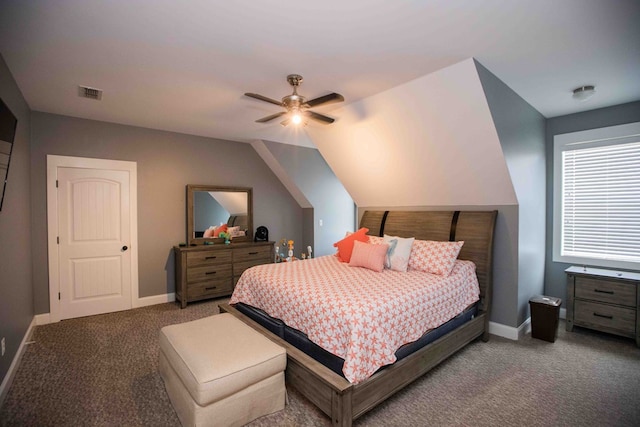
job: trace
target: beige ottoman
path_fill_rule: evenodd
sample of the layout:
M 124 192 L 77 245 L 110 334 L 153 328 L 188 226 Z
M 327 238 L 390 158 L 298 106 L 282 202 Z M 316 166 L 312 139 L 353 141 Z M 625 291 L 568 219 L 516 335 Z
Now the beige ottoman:
M 226 313 L 162 328 L 159 340 L 160 348 L 159 371 L 165 383 L 166 390 L 183 426 L 241 426 L 257 418 L 283 409 L 285 404 L 284 370 L 286 366 L 286 351 L 232 315 Z

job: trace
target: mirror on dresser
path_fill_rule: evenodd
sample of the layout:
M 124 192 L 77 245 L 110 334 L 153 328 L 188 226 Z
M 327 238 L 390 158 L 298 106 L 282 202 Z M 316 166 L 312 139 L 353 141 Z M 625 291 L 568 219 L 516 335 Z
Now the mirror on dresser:
M 252 188 L 196 185 L 187 185 L 187 241 L 189 246 L 175 246 L 176 300 L 185 308 L 189 302 L 228 296 L 232 294 L 236 284 L 245 270 L 254 266 L 274 262 L 274 242 L 268 241 L 253 242 Z M 215 237 L 214 231 L 223 223 L 228 231 L 231 227 L 236 234 L 232 239 L 231 244 L 225 244 L 223 238 Z
M 216 229 L 222 225 L 226 224 L 226 228 L 232 231 L 232 242 L 253 241 L 252 196 L 252 188 L 240 187 L 228 187 L 188 184 L 187 189 L 187 241 L 189 245 L 201 245 L 207 242 L 223 242 L 224 239 L 217 237 Z

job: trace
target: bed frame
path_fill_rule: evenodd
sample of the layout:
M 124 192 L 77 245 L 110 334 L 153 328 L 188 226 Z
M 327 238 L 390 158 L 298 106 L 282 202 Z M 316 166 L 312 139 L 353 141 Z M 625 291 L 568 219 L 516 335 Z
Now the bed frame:
M 375 406 L 424 374 L 469 343 L 480 337 L 486 342 L 489 337 L 488 327 L 491 298 L 493 238 L 497 211 L 365 211 L 359 226 L 369 228 L 369 234 L 382 236 L 386 234 L 425 240 L 450 241 L 465 241 L 458 258 L 475 262 L 480 289 L 479 313 L 475 318 L 405 358 L 380 370 L 363 382 L 354 385 L 284 340 L 275 335 L 228 304 L 220 305 L 221 312 L 229 312 L 286 349 L 288 359 L 285 374 L 287 384 L 295 388 L 321 410 L 330 417 L 334 426 L 351 426 L 352 422 Z

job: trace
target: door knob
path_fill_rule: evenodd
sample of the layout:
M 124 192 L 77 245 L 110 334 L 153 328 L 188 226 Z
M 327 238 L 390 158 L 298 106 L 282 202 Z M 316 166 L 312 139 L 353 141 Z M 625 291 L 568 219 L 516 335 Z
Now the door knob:
M 123 252 L 124 251 L 128 250 L 128 248 L 126 245 L 122 247 Z

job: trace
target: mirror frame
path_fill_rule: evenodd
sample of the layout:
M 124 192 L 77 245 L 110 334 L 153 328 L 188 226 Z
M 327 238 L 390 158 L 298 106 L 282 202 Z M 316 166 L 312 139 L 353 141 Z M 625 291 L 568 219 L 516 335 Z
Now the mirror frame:
M 186 188 L 187 192 L 186 210 L 187 208 L 187 241 L 189 245 L 202 245 L 206 242 L 222 243 L 225 240 L 221 238 L 194 238 L 194 192 L 199 191 L 204 191 L 209 192 L 213 191 L 236 192 L 243 192 L 247 194 L 247 231 L 246 236 L 234 237 L 231 242 L 239 241 L 240 242 L 253 241 L 253 215 L 252 188 L 248 187 L 231 187 L 204 185 L 187 184 Z

